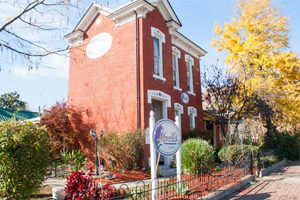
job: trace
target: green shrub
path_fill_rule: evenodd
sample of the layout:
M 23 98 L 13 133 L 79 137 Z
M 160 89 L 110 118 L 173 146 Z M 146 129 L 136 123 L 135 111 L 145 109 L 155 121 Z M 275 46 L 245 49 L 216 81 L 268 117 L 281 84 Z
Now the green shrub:
M 102 151 L 109 156 L 113 158 L 114 158 L 117 163 L 119 168 L 126 169 L 133 169 L 139 167 L 142 159 L 143 158 L 144 146 L 144 133 L 141 131 L 137 130 L 122 135 L 112 132 L 110 132 L 104 135 L 104 136 L 100 141 L 99 146 L 99 150 Z
M 281 133 L 276 130 L 272 130 L 274 131 L 268 132 L 266 133 L 263 139 L 263 143 L 262 148 L 264 150 L 274 150 L 280 157 L 283 153 L 283 155 L 286 159 L 296 161 L 294 160 L 299 160 L 300 156 L 300 133 L 292 134 L 288 132 Z
M 223 146 L 219 152 L 218 155 L 219 159 L 223 162 L 229 164 L 238 164 L 242 162 L 244 160 L 248 160 L 250 157 L 251 152 L 253 156 L 253 159 L 256 154 L 257 154 L 258 148 L 258 147 L 250 145 L 238 145 L 234 144 L 236 145 Z
M 182 163 L 183 171 L 184 173 L 194 175 L 209 171 L 212 166 L 214 162 L 214 152 L 213 148 L 207 141 L 200 139 L 188 139 L 183 143 L 181 151 Z
M 207 141 L 211 144 L 213 144 L 213 133 L 212 131 L 204 130 L 192 130 L 190 131 L 185 134 L 184 135 L 184 140 L 191 139 L 191 138 L 195 138 L 202 139 Z
M 39 125 L 36 125 L 30 122 L 23 122 L 9 121 L 0 123 L 0 195 L 1 199 L 29 199 L 30 195 L 38 190 L 46 174 L 48 165 L 48 156 L 50 147 L 48 141 L 48 136 L 46 130 Z

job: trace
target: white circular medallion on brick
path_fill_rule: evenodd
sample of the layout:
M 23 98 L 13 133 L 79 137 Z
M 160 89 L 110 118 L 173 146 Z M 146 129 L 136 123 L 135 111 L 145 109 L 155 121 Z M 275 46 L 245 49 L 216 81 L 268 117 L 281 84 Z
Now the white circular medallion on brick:
M 110 48 L 112 44 L 112 37 L 109 33 L 105 32 L 104 32 L 102 33 L 101 33 L 92 38 L 89 42 L 86 49 L 86 53 L 89 58 L 94 59 L 98 58 L 102 56 L 106 53 L 107 53 Z

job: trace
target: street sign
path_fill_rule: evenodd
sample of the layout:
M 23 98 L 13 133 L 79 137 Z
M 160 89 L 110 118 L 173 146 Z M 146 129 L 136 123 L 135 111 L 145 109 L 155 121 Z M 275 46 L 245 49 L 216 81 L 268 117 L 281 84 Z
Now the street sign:
M 153 132 L 153 140 L 154 146 L 157 152 L 164 156 L 171 156 L 175 154 L 177 152 L 181 145 L 181 136 L 180 131 L 178 127 L 173 121 L 167 119 L 163 119 L 159 121 L 158 121 L 155 126 Z

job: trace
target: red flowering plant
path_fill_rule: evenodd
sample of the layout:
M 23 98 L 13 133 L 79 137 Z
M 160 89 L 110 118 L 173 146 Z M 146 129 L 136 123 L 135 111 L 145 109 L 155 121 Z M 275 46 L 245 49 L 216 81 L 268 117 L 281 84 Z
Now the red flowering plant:
M 92 168 L 88 169 L 90 170 L 87 176 L 82 172 L 73 172 L 67 180 L 65 190 L 68 200 L 102 200 L 111 199 L 114 195 L 116 191 L 115 188 L 108 185 L 104 185 L 102 189 L 101 188 L 96 185 L 98 184 L 93 183 L 92 170 Z

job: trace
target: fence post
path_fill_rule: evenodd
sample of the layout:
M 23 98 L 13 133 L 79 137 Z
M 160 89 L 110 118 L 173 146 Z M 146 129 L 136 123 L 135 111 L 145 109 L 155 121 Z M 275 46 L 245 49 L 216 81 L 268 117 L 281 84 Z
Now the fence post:
M 260 153 L 258 150 L 257 157 L 257 175 L 258 177 L 262 177 L 261 170 L 261 162 L 260 157 Z
M 253 175 L 253 155 L 251 151 L 250 156 L 250 161 L 249 166 L 250 174 Z

